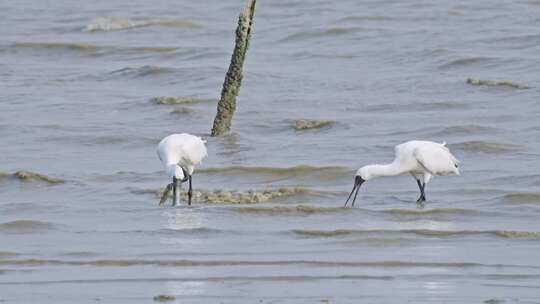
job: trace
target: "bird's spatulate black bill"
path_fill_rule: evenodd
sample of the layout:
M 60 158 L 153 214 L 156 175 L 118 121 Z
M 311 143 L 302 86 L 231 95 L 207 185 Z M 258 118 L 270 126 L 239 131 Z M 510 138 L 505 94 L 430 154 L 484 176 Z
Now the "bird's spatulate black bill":
M 344 207 L 346 207 L 353 193 L 355 193 L 353 200 L 351 205 L 354 206 L 357 195 L 361 185 L 365 180 L 360 177 L 361 176 L 356 176 L 353 188 L 347 199 L 345 204 Z M 356 189 L 356 193 L 355 191 Z

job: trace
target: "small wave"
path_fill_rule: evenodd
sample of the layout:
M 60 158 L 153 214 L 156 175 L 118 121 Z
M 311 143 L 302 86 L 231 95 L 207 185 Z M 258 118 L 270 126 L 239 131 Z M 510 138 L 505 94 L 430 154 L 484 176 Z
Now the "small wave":
M 278 206 L 265 208 L 257 207 L 242 207 L 233 209 L 235 212 L 251 214 L 278 215 L 278 216 L 285 215 L 301 215 L 324 214 L 329 214 L 341 212 L 345 212 L 345 209 L 341 207 L 316 207 L 305 205 L 298 205 L 293 207 L 283 206 Z
M 71 252 L 66 252 L 62 254 L 63 256 L 72 257 L 89 257 L 98 256 L 99 254 L 95 252 L 87 251 L 75 251 Z
M 515 192 L 517 193 L 512 193 L 504 195 L 502 198 L 503 201 L 505 201 L 516 204 L 539 203 L 540 203 L 540 193 L 528 192 Z
M 178 234 L 199 235 L 209 235 L 226 234 L 230 234 L 230 233 L 238 235 L 241 232 L 237 231 L 225 230 L 221 229 L 217 229 L 205 227 L 200 227 L 196 228 L 174 229 L 168 228 L 164 229 L 160 229 L 158 233 L 161 234 L 165 233 L 168 234 Z
M 26 182 L 30 182 L 34 181 L 41 182 L 45 182 L 51 184 L 56 184 L 65 183 L 65 180 L 57 178 L 50 177 L 43 174 L 27 171 L 22 170 L 16 172 L 12 174 L 8 173 L 4 173 L 0 172 L 0 180 L 3 179 L 8 178 L 15 179 Z
M 87 51 L 95 51 L 101 48 L 101 47 L 95 45 L 82 43 L 72 43 L 50 42 L 18 42 L 13 45 L 16 48 L 39 49 L 59 49 L 64 50 Z
M 80 266 L 113 267 L 148 266 L 175 267 L 204 267 L 227 266 L 293 266 L 297 265 L 317 267 L 370 267 L 393 268 L 425 267 L 442 268 L 460 268 L 483 267 L 526 267 L 528 266 L 512 265 L 486 264 L 463 262 L 419 262 L 401 261 L 397 260 L 364 262 L 365 261 L 329 261 L 307 260 L 289 260 L 261 261 L 217 260 L 153 260 L 131 259 L 114 259 L 92 260 L 74 260 L 42 259 L 23 259 L 15 260 L 11 259 L 9 260 L 0 260 L 0 265 L 13 266 L 41 266 L 45 265 L 62 266 Z
M 499 154 L 513 152 L 517 151 L 521 149 L 521 147 L 517 145 L 500 143 L 483 141 L 468 141 L 460 143 L 451 145 L 457 148 L 469 152 L 480 153 L 495 154 Z
M 492 62 L 496 59 L 495 58 L 485 57 L 470 57 L 468 58 L 463 58 L 457 59 L 442 65 L 438 68 L 445 70 L 455 68 L 460 68 L 465 66 L 469 66 L 487 63 Z
M 402 234 L 407 235 L 413 235 L 425 237 L 452 237 L 475 236 L 480 236 L 482 235 L 499 237 L 504 238 L 531 238 L 535 239 L 540 238 L 540 232 L 516 231 L 494 230 L 485 231 L 463 230 L 454 231 L 444 230 L 417 229 L 401 230 L 357 230 L 349 229 L 327 230 L 314 230 L 296 229 L 291 232 L 299 236 L 316 237 L 338 237 L 356 235 L 384 235 L 393 236 Z
M 100 17 L 95 19 L 83 29 L 88 32 L 107 31 L 115 31 L 141 27 L 157 26 L 179 28 L 194 28 L 198 25 L 190 21 L 184 20 L 134 20 L 122 18 L 114 17 Z
M 65 143 L 69 143 L 71 144 L 76 143 L 85 146 L 117 145 L 128 143 L 132 142 L 139 139 L 139 138 L 128 137 L 116 134 L 114 135 L 94 135 L 82 136 L 73 134 L 69 135 L 52 135 L 47 138 L 50 142 Z
M 135 47 L 130 47 L 120 48 L 117 50 L 121 53 L 129 53 L 127 52 L 136 53 L 167 53 L 176 51 L 179 48 L 175 47 L 159 47 L 155 46 L 151 47 L 145 46 L 133 46 Z
M 334 27 L 332 28 L 316 31 L 305 31 L 292 34 L 286 37 L 279 40 L 279 42 L 301 41 L 304 40 L 318 38 L 329 38 L 361 32 L 366 32 L 375 31 L 379 29 L 374 29 L 359 27 Z
M 442 101 L 440 102 L 419 103 L 407 104 L 385 104 L 369 105 L 365 107 L 362 111 L 367 112 L 407 112 L 430 111 L 450 110 L 459 109 L 464 109 L 470 106 L 465 103 L 449 101 Z
M 16 49 L 24 49 L 31 50 L 57 52 L 63 54 L 68 51 L 81 53 L 87 55 L 96 56 L 112 54 L 134 54 L 157 53 L 167 53 L 175 51 L 179 49 L 175 47 L 139 46 L 125 46 L 127 47 L 116 46 L 98 45 L 82 43 L 56 42 L 16 42 L 11 46 Z
M 181 108 L 176 108 L 169 112 L 172 114 L 179 115 L 181 115 L 190 114 L 194 112 L 194 110 L 186 107 L 179 107 Z
M 132 67 L 128 67 L 116 70 L 109 72 L 109 75 L 114 76 L 123 76 L 132 78 L 136 78 L 150 76 L 160 75 L 167 74 L 171 74 L 175 72 L 173 68 L 162 67 L 156 66 L 146 65 L 139 67 L 134 68 Z
M 257 180 L 267 182 L 272 182 L 281 181 L 289 179 L 293 179 L 298 182 L 301 179 L 303 183 L 314 181 L 322 181 L 326 182 L 340 179 L 347 178 L 353 174 L 353 170 L 345 167 L 337 166 L 321 166 L 300 165 L 292 167 L 269 167 L 247 166 L 232 166 L 213 168 L 205 168 L 198 171 L 200 173 L 230 177 L 236 177 L 246 179 Z
M 488 86 L 503 87 L 515 89 L 529 89 L 530 87 L 526 85 L 518 83 L 511 81 L 502 81 L 484 80 L 472 78 L 467 78 L 466 83 L 469 84 L 476 86 Z
M 338 20 L 339 22 L 360 21 L 391 21 L 400 20 L 398 19 L 393 17 L 377 15 L 356 15 L 354 16 L 349 16 L 342 18 Z
M 295 276 L 234 276 L 212 277 L 197 277 L 189 278 L 185 277 L 179 278 L 168 277 L 154 278 L 137 278 L 91 279 L 71 280 L 73 279 L 63 280 L 29 281 L 0 282 L 0 285 L 33 285 L 56 284 L 83 284 L 85 285 L 93 283 L 99 284 L 108 283 L 128 283 L 139 282 L 143 283 L 154 282 L 215 282 L 238 281 L 242 282 L 265 281 L 275 281 L 280 282 L 299 281 L 303 282 L 308 281 L 335 280 L 392 280 L 395 278 L 391 276 L 347 275 L 330 276 L 308 276 L 299 275 Z
M 447 127 L 438 132 L 434 133 L 433 132 L 433 136 L 439 136 L 460 135 L 465 135 L 485 133 L 490 133 L 492 134 L 500 130 L 495 128 L 478 125 L 471 124 L 469 125 L 460 125 Z
M 193 97 L 175 97 L 165 96 L 161 96 L 159 97 L 155 97 L 151 99 L 151 102 L 162 105 L 169 105 L 188 104 L 209 103 L 217 102 L 217 100 L 215 99 L 205 99 Z
M 41 221 L 31 220 L 16 220 L 14 221 L 8 222 L 0 224 L 0 232 L 13 233 L 35 233 L 53 229 L 54 225 L 50 223 Z
M 469 209 L 451 208 L 440 208 L 436 209 L 424 210 L 402 209 L 390 209 L 384 210 L 381 212 L 394 215 L 411 216 L 435 215 L 475 215 L 481 213 L 478 211 Z
M 18 254 L 19 253 L 7 251 L 0 251 L 0 258 L 13 257 L 17 256 Z
M 222 190 L 208 191 L 193 191 L 193 196 L 192 198 L 194 202 L 220 204 L 251 204 L 262 203 L 285 198 L 301 195 L 320 195 L 320 192 L 304 188 L 289 188 L 283 187 L 283 188 L 263 190 L 250 190 L 243 192 Z M 133 193 L 140 194 L 145 194 L 152 193 L 158 197 L 162 196 L 164 190 L 151 190 L 132 190 Z M 181 196 L 182 200 L 187 200 L 187 193 L 182 191 Z M 170 190 L 167 196 L 171 197 Z
M 292 167 L 269 167 L 247 166 L 233 166 L 217 168 L 208 168 L 199 170 L 199 172 L 210 173 L 218 173 L 228 175 L 260 174 L 263 175 L 296 175 L 294 176 L 322 173 L 346 175 L 352 171 L 349 168 L 337 166 L 321 166 L 299 165 Z
M 298 131 L 314 129 L 320 129 L 320 128 L 332 126 L 335 122 L 336 121 L 328 120 L 313 120 L 299 119 L 301 120 L 296 120 L 294 123 L 293 128 Z
M 141 234 L 153 236 L 165 236 L 163 235 L 176 236 L 180 235 L 189 236 L 195 236 L 200 237 L 202 236 L 230 234 L 238 235 L 242 233 L 241 231 L 230 230 L 216 229 L 204 227 L 200 227 L 196 228 L 190 228 L 178 229 L 166 228 L 155 230 L 131 230 L 115 231 L 110 233 L 119 234 Z M 82 233 L 92 233 L 95 231 L 87 231 L 85 232 L 79 232 Z
M 297 59 L 317 58 L 326 60 L 329 59 L 351 59 L 356 58 L 361 56 L 356 53 L 338 53 L 332 52 L 328 53 L 320 52 L 321 51 L 316 49 L 314 50 L 300 50 L 292 54 L 291 55 L 292 58 Z

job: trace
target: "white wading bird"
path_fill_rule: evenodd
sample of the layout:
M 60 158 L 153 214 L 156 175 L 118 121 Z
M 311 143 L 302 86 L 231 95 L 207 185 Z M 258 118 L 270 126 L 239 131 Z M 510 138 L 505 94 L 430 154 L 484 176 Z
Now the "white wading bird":
M 366 181 L 376 177 L 387 176 L 394 176 L 406 173 L 411 174 L 416 180 L 421 193 L 416 203 L 421 203 L 425 201 L 425 186 L 431 179 L 434 175 L 441 175 L 460 174 L 458 169 L 459 161 L 452 155 L 447 147 L 445 141 L 441 144 L 429 141 L 409 141 L 395 146 L 395 158 L 392 163 L 383 165 L 368 165 L 360 168 L 357 172 L 355 178 L 354 186 L 344 206 L 346 206 L 354 191 L 356 190 L 352 204 L 354 206 L 357 195 L 361 185 Z
M 200 163 L 207 155 L 207 150 L 205 145 L 206 141 L 196 136 L 184 133 L 180 134 L 172 134 L 162 139 L 158 146 L 157 151 L 158 156 L 165 168 L 167 173 L 172 179 L 172 183 L 168 184 L 160 202 L 160 206 L 164 203 L 171 189 L 173 190 L 173 206 L 177 205 L 180 200 L 180 184 L 189 180 L 188 201 L 188 205 L 191 205 L 192 193 L 192 175 L 194 170 L 194 166 Z

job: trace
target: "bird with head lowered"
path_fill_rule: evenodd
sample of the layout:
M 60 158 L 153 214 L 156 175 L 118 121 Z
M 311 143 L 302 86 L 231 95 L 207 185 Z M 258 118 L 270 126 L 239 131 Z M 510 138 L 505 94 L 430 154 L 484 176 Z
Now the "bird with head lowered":
M 173 206 L 179 204 L 180 198 L 180 187 L 182 183 L 189 182 L 188 197 L 188 205 L 191 205 L 192 197 L 192 175 L 194 171 L 195 165 L 200 164 L 203 159 L 207 156 L 207 150 L 205 145 L 206 141 L 197 136 L 183 133 L 181 134 L 172 134 L 162 139 L 158 146 L 157 151 L 158 156 L 164 166 L 167 173 L 172 180 L 172 183 L 168 184 L 163 194 L 159 204 L 162 205 L 166 200 L 170 191 L 173 190 Z
M 433 176 L 438 176 L 455 174 L 459 175 L 460 173 L 458 168 L 459 162 L 451 153 L 447 147 L 445 142 L 441 143 L 437 143 L 429 141 L 418 141 L 416 140 L 403 143 L 395 147 L 395 157 L 394 161 L 388 164 L 381 165 L 377 164 L 364 166 L 357 170 L 355 177 L 354 186 L 345 203 L 346 207 L 354 192 L 354 197 L 351 205 L 354 206 L 357 195 L 360 188 L 363 183 L 373 178 L 387 176 L 394 176 L 402 174 L 409 173 L 416 181 L 420 191 L 420 196 L 416 202 L 420 204 L 426 201 L 425 192 L 425 186 L 431 180 Z

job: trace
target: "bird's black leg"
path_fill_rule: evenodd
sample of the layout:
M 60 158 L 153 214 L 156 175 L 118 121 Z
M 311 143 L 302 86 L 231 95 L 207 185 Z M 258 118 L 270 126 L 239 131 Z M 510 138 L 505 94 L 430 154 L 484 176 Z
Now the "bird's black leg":
M 178 188 L 178 179 L 175 177 L 173 177 L 173 184 L 172 182 L 173 190 L 173 199 L 172 206 L 176 206 L 178 195 L 179 197 Z
M 425 183 L 421 183 L 420 180 L 417 179 L 417 183 L 420 190 L 420 196 L 417 201 L 417 203 L 421 203 L 425 201 L 425 193 L 424 191 L 425 187 Z
M 193 176 L 189 175 L 189 182 L 188 199 L 188 205 L 191 205 L 192 197 L 192 177 Z

